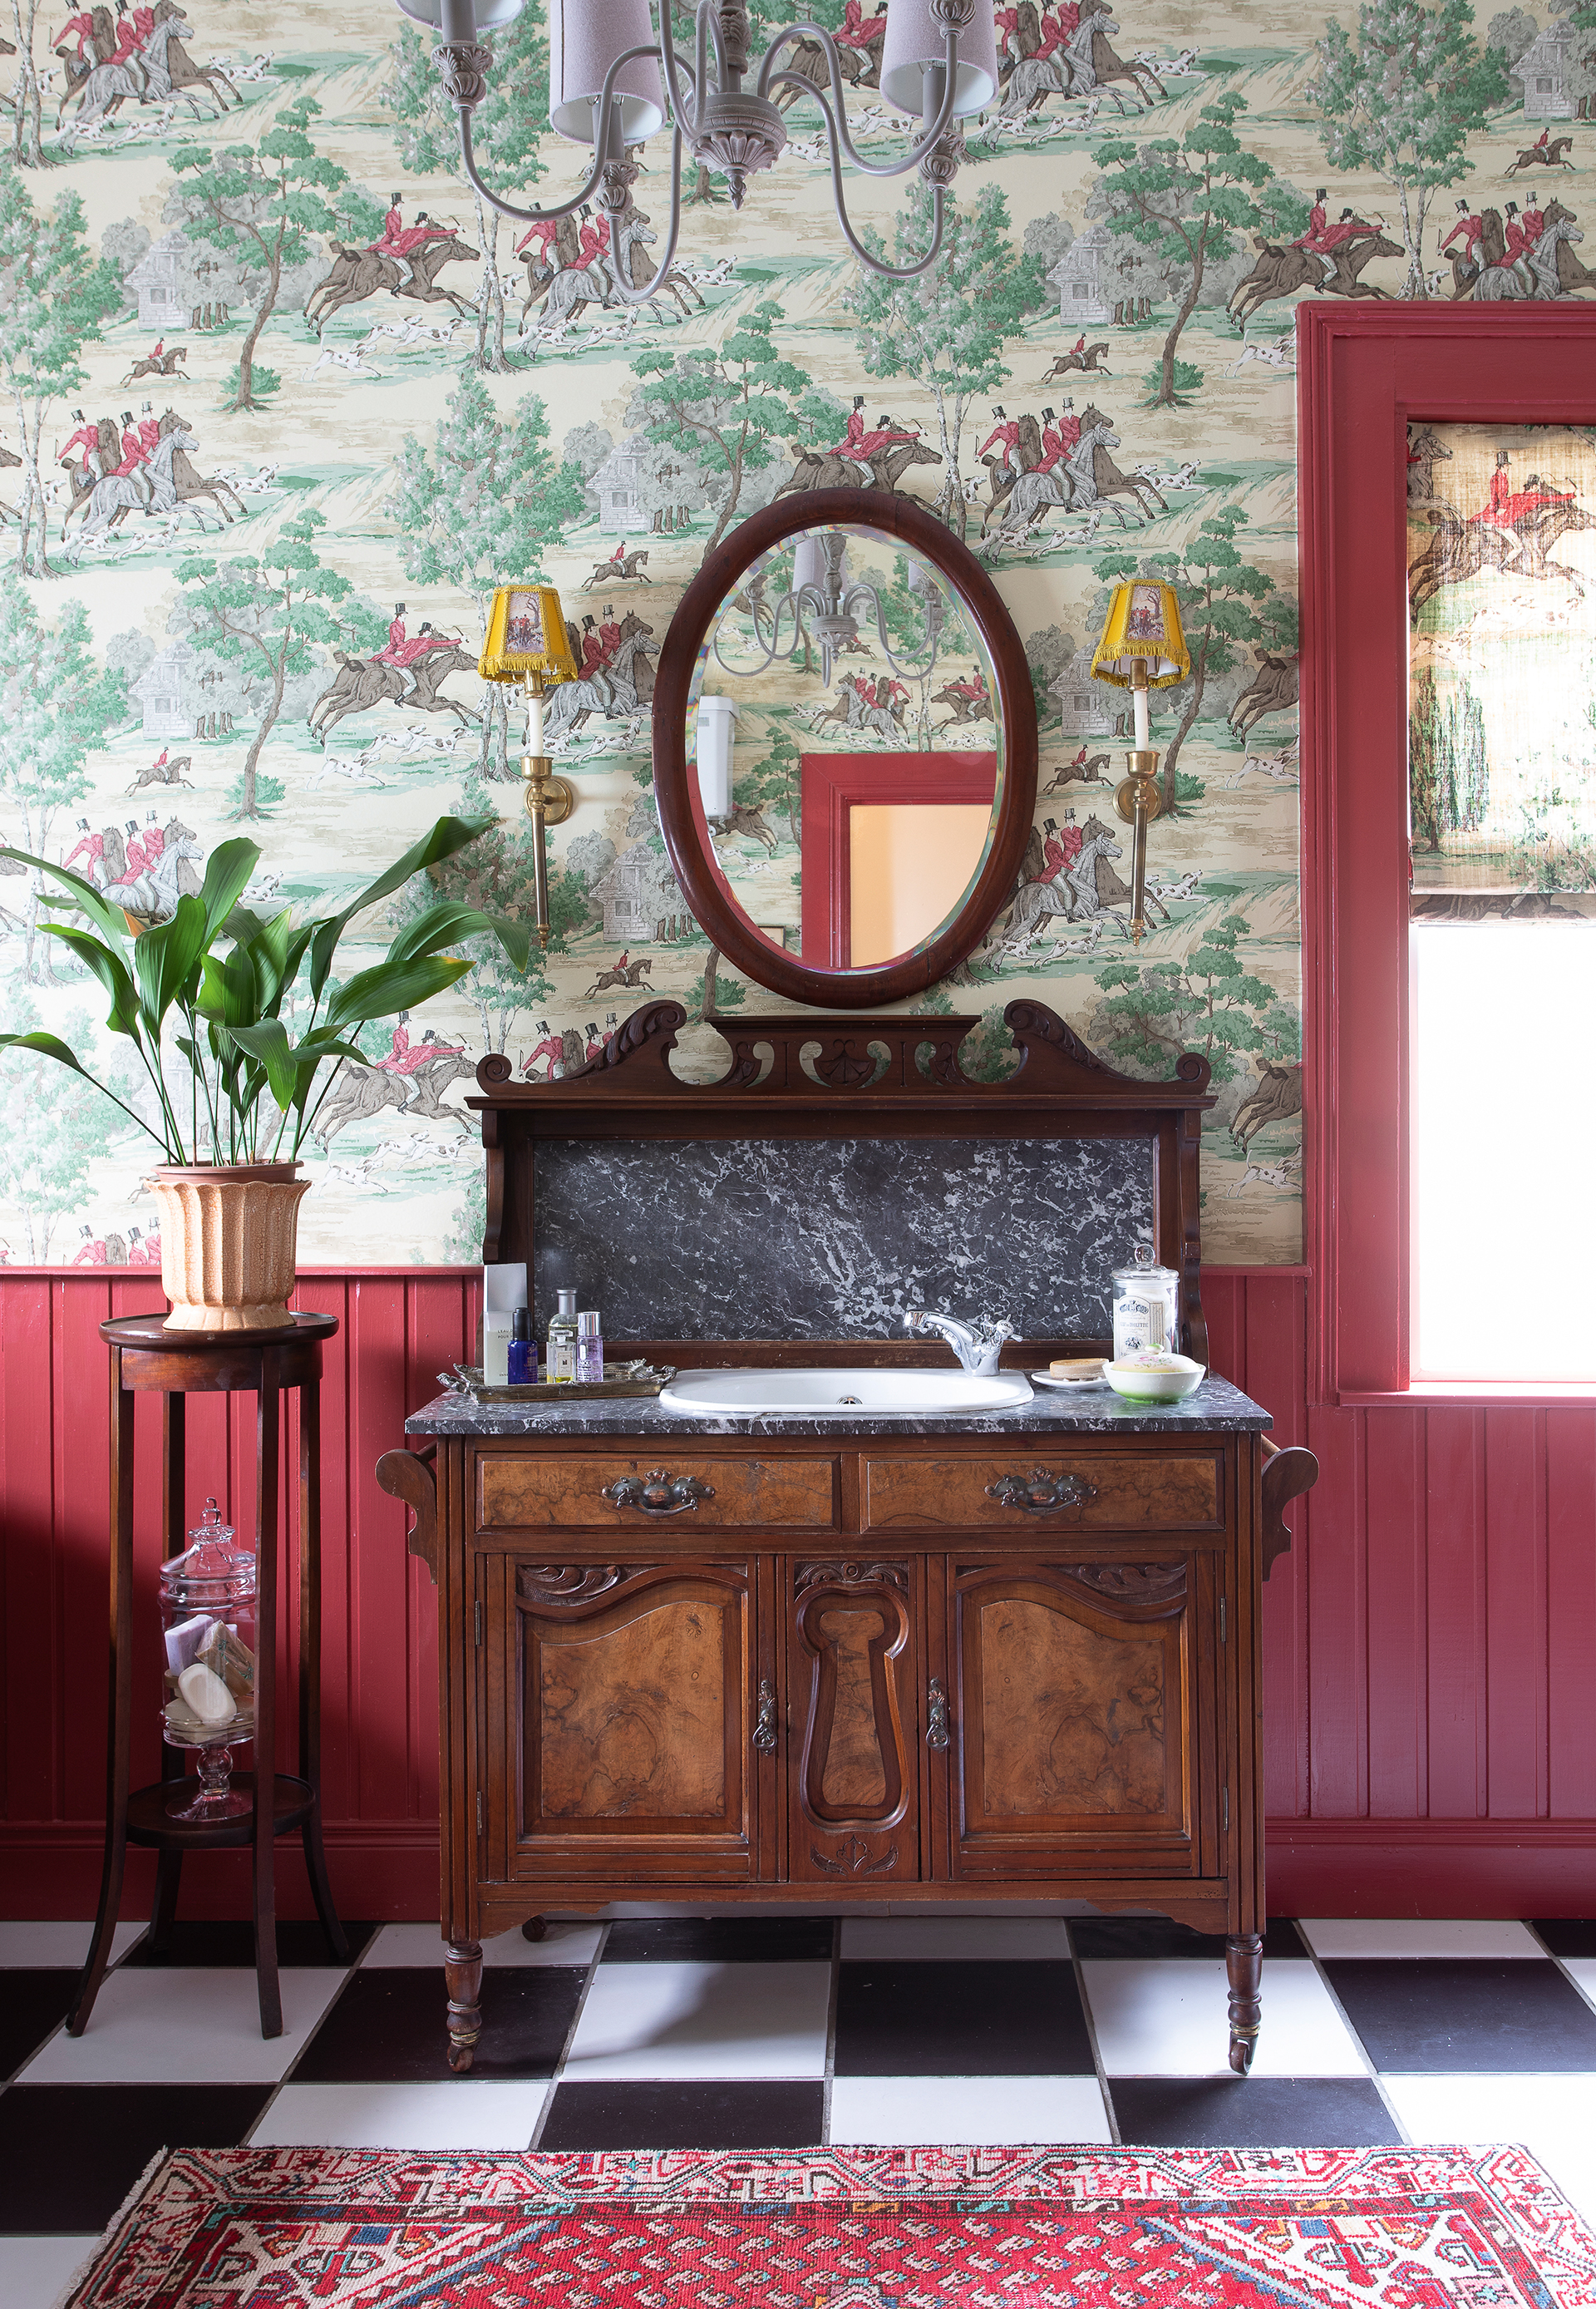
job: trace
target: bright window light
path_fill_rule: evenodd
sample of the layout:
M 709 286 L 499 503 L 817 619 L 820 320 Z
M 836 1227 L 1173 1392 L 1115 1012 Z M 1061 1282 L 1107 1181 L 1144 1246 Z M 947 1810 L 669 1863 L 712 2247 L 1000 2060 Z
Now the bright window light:
M 1410 923 L 1411 993 L 1411 1380 L 1596 1380 L 1596 1240 L 1590 1223 L 1591 1186 L 1596 1162 L 1596 1068 L 1589 1060 L 1589 1022 L 1596 1016 L 1596 921 Z

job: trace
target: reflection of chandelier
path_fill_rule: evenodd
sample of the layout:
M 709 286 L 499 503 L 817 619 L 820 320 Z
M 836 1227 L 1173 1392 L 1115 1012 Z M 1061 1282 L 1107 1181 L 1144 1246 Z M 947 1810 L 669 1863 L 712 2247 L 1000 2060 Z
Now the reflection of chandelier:
M 823 687 L 831 687 L 837 654 L 858 643 L 860 612 L 873 616 L 880 646 L 894 675 L 927 679 L 936 665 L 944 617 L 943 593 L 934 579 L 919 562 L 909 561 L 909 590 L 920 596 L 926 626 L 925 662 L 901 660 L 893 651 L 886 631 L 883 604 L 876 588 L 863 581 L 849 582 L 846 566 L 846 537 L 839 531 L 801 535 L 795 549 L 791 589 L 772 604 L 766 597 L 763 573 L 753 573 L 742 588 L 758 638 L 768 618 L 771 637 L 763 658 L 755 665 L 731 664 L 722 653 L 720 631 L 715 634 L 714 654 L 724 670 L 737 678 L 752 679 L 765 671 L 780 654 L 792 655 L 813 640 L 820 650 Z M 782 618 L 790 617 L 793 631 L 783 653 L 781 642 Z
M 858 74 L 860 45 L 800 21 L 784 28 L 761 58 L 752 58 L 746 0 L 698 0 L 692 57 L 678 54 L 668 34 L 672 0 L 660 0 L 660 34 L 655 39 L 650 0 L 549 0 L 551 125 L 568 140 L 593 145 L 594 160 L 588 180 L 570 200 L 543 209 L 517 207 L 495 195 L 479 175 L 472 151 L 471 113 L 486 96 L 494 52 L 479 39 L 513 22 L 524 0 L 396 0 L 403 13 L 442 34 L 435 51 L 445 95 L 457 109 L 464 173 L 496 212 L 520 223 L 559 219 L 592 199 L 617 230 L 639 169 L 630 151 L 671 122 L 671 221 L 663 255 L 651 280 L 634 284 L 628 262 L 608 266 L 613 292 L 625 303 L 646 302 L 660 289 L 673 261 L 679 223 L 684 142 L 695 165 L 724 175 L 734 208 L 741 209 L 748 175 L 772 167 L 789 140 L 778 95 L 790 91 L 819 106 L 831 150 L 833 198 L 841 232 L 861 264 L 883 277 L 907 279 L 930 270 L 941 251 L 945 195 L 963 156 L 959 120 L 980 112 L 998 90 L 995 28 L 989 0 L 890 0 L 882 35 L 878 84 L 883 100 L 921 122 L 910 148 L 890 160 L 867 160 L 851 142 L 843 99 L 847 65 Z M 894 177 L 917 167 L 933 192 L 932 235 L 926 252 L 903 266 L 892 267 L 860 242 L 845 212 L 841 171 L 843 160 L 868 177 Z

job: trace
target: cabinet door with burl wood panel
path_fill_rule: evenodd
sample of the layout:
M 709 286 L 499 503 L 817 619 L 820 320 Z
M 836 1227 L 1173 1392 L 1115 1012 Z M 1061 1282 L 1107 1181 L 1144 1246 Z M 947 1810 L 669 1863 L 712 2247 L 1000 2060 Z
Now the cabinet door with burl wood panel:
M 927 1723 L 922 1642 L 924 1568 L 922 1558 L 788 1557 L 782 1566 L 788 1598 L 788 1873 L 792 1880 L 880 1888 L 885 1898 L 893 1883 L 918 1879 L 920 1870 L 920 1736 Z
M 1152 1559 L 950 1557 L 946 1596 L 952 1743 L 948 1791 L 953 1873 L 959 1878 L 1133 1874 L 1162 1877 L 1212 1873 L 1219 1865 L 1215 1778 L 1220 1717 L 1211 1638 L 1216 1601 L 1214 1557 L 1198 1550 Z
M 544 1562 L 502 1557 L 487 1576 L 496 1590 L 484 1732 L 489 1752 L 503 1743 L 492 1779 L 496 1818 L 489 1829 L 489 1874 L 499 1838 L 509 1879 L 573 1878 L 600 1881 L 744 1881 L 758 1872 L 760 1786 L 776 1710 L 773 1672 L 762 1673 L 756 1647 L 757 1561 L 746 1556 L 683 1556 L 670 1561 Z

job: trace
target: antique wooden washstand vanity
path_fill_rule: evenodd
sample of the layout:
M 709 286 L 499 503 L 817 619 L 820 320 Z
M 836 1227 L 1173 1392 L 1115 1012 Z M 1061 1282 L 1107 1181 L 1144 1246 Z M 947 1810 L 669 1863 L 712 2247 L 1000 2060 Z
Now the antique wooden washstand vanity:
M 413 1448 L 384 1456 L 378 1480 L 414 1511 L 410 1544 L 438 1584 L 444 1927 L 451 2065 L 469 2068 L 479 2030 L 482 1937 L 620 1901 L 838 1907 L 1043 1900 L 1160 1913 L 1225 1939 L 1232 2067 L 1247 2069 L 1259 2028 L 1263 1909 L 1260 1586 L 1288 1537 L 1281 1509 L 1317 1472 L 1307 1452 L 1274 1452 L 1264 1410 L 1212 1377 L 1182 1404 L 1139 1409 L 1106 1390 L 1035 1397 L 1015 1410 L 876 1418 L 855 1410 L 687 1418 L 651 1398 L 496 1404 L 450 1392 L 407 1423 Z M 478 1069 L 488 1183 L 487 1260 L 526 1261 L 539 1316 L 557 1282 L 578 1282 L 617 1350 L 680 1367 L 946 1365 L 947 1349 L 903 1341 L 901 1315 L 918 1302 L 1017 1317 L 1005 1368 L 1107 1349 L 1101 1280 L 1134 1236 L 1182 1276 L 1182 1345 L 1203 1362 L 1197 1152 L 1210 1068 L 1192 1054 L 1157 1083 L 1116 1073 L 1039 1002 L 1006 1008 L 1019 1063 L 1004 1080 L 973 1079 L 960 1059 L 976 1016 L 801 1014 L 722 1020 L 718 1079 L 672 1064 L 686 1013 L 663 1000 L 632 1013 L 600 1059 L 548 1084 L 515 1084 L 503 1057 Z M 984 575 L 922 515 L 933 556 L 988 647 L 996 675 L 1004 752 L 989 888 L 956 928 L 968 954 L 1009 895 L 1034 800 L 1034 727 L 1023 659 Z M 661 660 L 655 757 L 665 837 L 695 908 L 723 904 L 710 844 L 694 859 L 671 642 L 695 660 L 706 618 L 739 574 L 722 554 L 685 601 Z M 845 1002 L 919 990 L 913 954 L 907 985 L 844 970 L 824 990 Z M 762 972 L 784 994 L 803 964 L 785 955 Z

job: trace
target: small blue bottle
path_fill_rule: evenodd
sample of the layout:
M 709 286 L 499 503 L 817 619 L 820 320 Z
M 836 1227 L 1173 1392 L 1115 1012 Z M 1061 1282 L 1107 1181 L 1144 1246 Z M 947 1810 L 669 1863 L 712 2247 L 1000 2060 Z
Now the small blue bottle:
M 510 1385 L 522 1385 L 537 1379 L 535 1351 L 529 1336 L 529 1312 L 525 1307 L 513 1310 L 512 1331 L 507 1352 L 507 1375 Z

